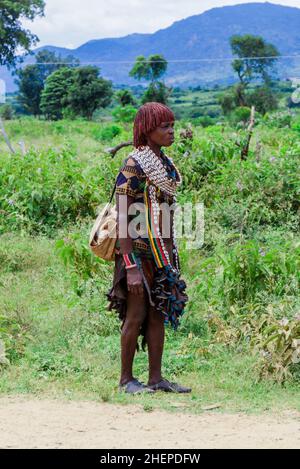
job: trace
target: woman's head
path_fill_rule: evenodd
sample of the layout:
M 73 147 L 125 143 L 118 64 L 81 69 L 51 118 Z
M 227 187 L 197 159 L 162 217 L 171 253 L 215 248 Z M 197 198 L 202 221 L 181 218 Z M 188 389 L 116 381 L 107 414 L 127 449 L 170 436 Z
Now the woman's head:
M 134 147 L 137 148 L 148 144 L 152 142 L 160 146 L 170 146 L 174 140 L 174 126 L 175 116 L 169 107 L 157 102 L 149 102 L 140 107 L 135 118 L 134 125 Z

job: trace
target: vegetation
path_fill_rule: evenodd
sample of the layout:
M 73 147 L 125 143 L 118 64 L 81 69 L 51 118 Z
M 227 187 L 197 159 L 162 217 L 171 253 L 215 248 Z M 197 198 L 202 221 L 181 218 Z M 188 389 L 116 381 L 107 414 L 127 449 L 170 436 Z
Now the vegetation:
M 299 131 L 281 126 L 281 120 L 274 117 L 271 126 L 267 125 L 268 120 L 257 123 L 248 159 L 242 162 L 236 141 L 243 138 L 244 132 L 228 125 L 203 126 L 190 124 L 192 139 L 180 136 L 183 122 L 176 123 L 177 140 L 170 150 L 183 175 L 183 183 L 177 202 L 202 201 L 205 205 L 205 242 L 201 249 L 187 251 L 185 239 L 179 239 L 183 275 L 187 282 L 190 301 L 178 332 L 167 329 L 164 371 L 172 379 L 185 373 L 185 382 L 192 384 L 198 396 L 192 396 L 195 410 L 200 409 L 202 404 L 218 401 L 227 409 L 265 409 L 265 396 L 270 396 L 269 406 L 295 405 L 294 395 L 299 379 L 299 286 L 300 280 L 299 197 L 300 187 L 297 175 L 299 159 Z M 1 142 L 0 184 L 1 266 L 0 323 L 2 347 L 1 392 L 66 392 L 73 396 L 82 396 L 117 401 L 124 399 L 117 392 L 119 365 L 119 321 L 114 312 L 107 311 L 105 293 L 112 282 L 112 265 L 93 257 L 87 246 L 88 234 L 99 204 L 106 202 L 119 166 L 127 151 L 122 149 L 113 160 L 103 149 L 131 137 L 127 124 L 101 124 L 80 120 L 49 122 L 26 118 L 21 121 L 7 121 L 6 128 L 14 146 L 22 134 L 27 146 L 26 156 L 9 154 Z M 136 372 L 146 379 L 146 353 L 137 355 Z M 169 406 L 163 399 L 156 402 L 158 406 Z M 295 114 L 290 126 L 300 118 Z
M 154 54 L 156 55 L 152 55 L 147 59 L 143 56 L 138 56 L 135 63 L 133 67 L 129 73 L 129 75 L 139 80 L 143 79 L 149 81 L 150 79 L 150 84 L 145 92 L 142 97 L 142 103 L 154 101 L 164 103 L 162 104 L 167 104 L 169 94 L 171 90 L 167 88 L 165 84 L 159 80 L 165 73 L 167 69 L 167 62 L 162 55 Z
M 70 70 L 74 65 L 79 65 L 79 61 L 72 56 L 67 56 L 66 58 L 62 58 L 60 54 L 58 56 L 53 52 L 46 50 L 41 50 L 35 56 L 36 64 L 26 66 L 17 70 L 16 74 L 19 78 L 15 80 L 19 87 L 19 93 L 17 98 L 22 108 L 30 114 L 36 116 L 42 114 L 41 103 L 41 97 L 47 77 L 50 77 L 54 72 L 67 65 Z M 56 89 L 54 92 L 54 100 L 57 95 Z
M 187 280 L 189 301 L 178 332 L 167 329 L 163 372 L 170 380 L 185 374 L 185 382 L 192 385 L 194 393 L 187 397 L 187 405 L 194 411 L 200 411 L 203 405 L 218 402 L 223 408 L 236 410 L 299 407 L 297 392 L 300 378 L 300 308 L 299 295 L 300 279 L 299 194 L 300 115 L 298 106 L 290 106 L 291 84 L 268 80 L 266 71 L 258 60 L 256 69 L 234 66 L 243 80 L 232 88 L 174 89 L 169 101 L 177 116 L 175 142 L 168 152 L 180 169 L 183 179 L 178 196 L 178 204 L 203 202 L 205 207 L 205 235 L 203 247 L 189 250 L 186 237 L 178 239 L 183 277 Z M 146 99 L 157 99 L 157 91 L 166 92 L 160 81 L 168 63 L 152 58 L 139 57 L 132 71 L 133 76 L 151 81 L 148 89 L 120 90 L 113 95 L 112 84 L 99 76 L 99 70 L 94 67 L 67 66 L 37 69 L 34 65 L 25 68 L 20 77 L 20 90 L 26 112 L 43 118 L 24 116 L 13 95 L 1 109 L 6 131 L 16 152 L 9 153 L 4 139 L 0 144 L 0 392 L 33 392 L 126 402 L 131 399 L 118 393 L 120 338 L 120 323 L 114 311 L 107 311 L 106 293 L 112 282 L 113 265 L 94 257 L 88 247 L 88 235 L 99 205 L 107 201 L 120 165 L 128 150 L 122 149 L 113 159 L 105 150 L 131 138 L 133 119 L 138 105 Z M 249 140 L 247 128 L 252 104 L 256 109 L 253 136 L 246 159 L 241 159 L 241 150 Z M 147 381 L 147 355 L 141 352 L 137 357 L 135 374 Z M 145 405 L 170 406 L 168 397 L 137 396 Z M 263 86 L 258 87 L 250 79 L 257 70 L 264 77 Z M 234 38 L 234 47 L 242 49 L 252 38 Z M 22 137 L 23 151 L 17 150 Z
M 18 48 L 22 48 L 24 51 L 29 52 L 32 46 L 36 44 L 38 37 L 22 27 L 21 20 L 25 18 L 32 20 L 37 16 L 42 16 L 44 12 L 45 2 L 42 0 L 28 0 L 24 1 L 16 0 L 0 0 L 0 7 L 1 12 L 0 23 L 0 65 L 5 65 L 12 67 L 16 65 Z

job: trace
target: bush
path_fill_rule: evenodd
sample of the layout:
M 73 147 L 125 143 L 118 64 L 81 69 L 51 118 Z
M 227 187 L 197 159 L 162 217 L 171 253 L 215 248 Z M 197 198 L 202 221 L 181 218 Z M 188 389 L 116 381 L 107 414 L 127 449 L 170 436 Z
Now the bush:
M 5 120 L 12 120 L 14 117 L 15 112 L 14 111 L 13 107 L 9 104 L 4 104 L 0 106 L 0 116 Z
M 257 365 L 261 378 L 271 378 L 277 382 L 282 383 L 293 376 L 299 375 L 300 369 L 300 317 L 298 313 L 291 318 L 284 317 L 280 319 L 276 318 L 273 309 L 269 307 L 268 312 L 261 317 L 259 321 L 255 318 L 251 318 L 242 328 L 242 332 L 248 337 L 254 349 L 258 351 L 261 358 Z
M 291 126 L 292 130 L 294 130 L 300 132 L 300 117 L 299 117 L 293 121 Z
M 291 112 L 289 111 L 282 111 L 280 112 L 266 113 L 263 118 L 264 123 L 269 127 L 274 128 L 280 128 L 291 127 L 292 118 L 293 116 Z
M 278 108 L 278 101 L 277 96 L 273 93 L 271 89 L 267 87 L 256 88 L 252 93 L 248 94 L 246 98 L 247 104 L 250 108 L 253 104 L 257 111 L 264 115 L 267 112 L 274 110 Z
M 229 115 L 229 119 L 232 124 L 235 125 L 236 125 L 241 122 L 241 123 L 245 125 L 249 120 L 250 119 L 251 109 L 248 107 L 238 107 Z
M 105 164 L 100 172 L 96 165 L 87 167 L 85 163 L 79 161 L 70 149 L 65 148 L 61 150 L 45 150 L 41 151 L 29 150 L 23 158 L 20 154 L 9 155 L 5 154 L 0 155 L 0 224 L 2 232 L 12 230 L 27 230 L 33 233 L 39 232 L 51 234 L 53 230 L 77 221 L 85 217 L 94 216 L 95 210 L 101 199 L 106 194 L 105 169 Z
M 131 105 L 128 105 L 124 106 L 119 106 L 115 108 L 112 112 L 112 114 L 114 118 L 117 122 L 126 123 L 132 123 L 134 120 L 137 110 Z
M 92 133 L 93 137 L 97 140 L 106 142 L 111 140 L 122 133 L 122 128 L 116 124 L 112 124 L 105 127 L 100 127 L 96 129 L 93 129 Z
M 215 121 L 216 120 L 209 116 L 208 116 L 197 117 L 199 118 L 195 119 L 196 122 L 195 123 L 199 125 L 200 125 L 205 128 L 206 127 L 211 126 L 209 125 L 214 125 Z

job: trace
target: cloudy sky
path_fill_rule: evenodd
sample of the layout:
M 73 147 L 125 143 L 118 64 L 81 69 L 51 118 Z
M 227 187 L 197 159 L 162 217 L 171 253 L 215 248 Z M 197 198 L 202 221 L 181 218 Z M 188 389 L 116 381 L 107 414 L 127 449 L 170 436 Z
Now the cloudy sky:
M 111 37 L 119 37 L 136 32 L 141 33 L 150 33 L 169 26 L 174 22 L 192 15 L 199 14 L 214 7 L 220 7 L 226 5 L 234 5 L 240 3 L 252 3 L 248 0 L 84 0 L 46 0 L 45 18 L 37 18 L 34 22 L 24 21 L 24 25 L 39 37 L 40 41 L 36 46 L 52 45 L 71 48 L 75 48 L 90 40 Z M 272 0 L 273 3 L 289 6 L 300 7 L 300 0 Z

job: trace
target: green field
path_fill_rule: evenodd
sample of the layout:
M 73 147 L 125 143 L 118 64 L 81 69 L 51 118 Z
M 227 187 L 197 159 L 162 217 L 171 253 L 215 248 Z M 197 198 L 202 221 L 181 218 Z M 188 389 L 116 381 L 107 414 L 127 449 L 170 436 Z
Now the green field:
M 190 301 L 177 334 L 168 328 L 163 363 L 163 372 L 167 378 L 193 387 L 193 394 L 185 396 L 135 396 L 133 401 L 142 403 L 146 411 L 158 407 L 172 409 L 175 401 L 184 402 L 190 412 L 201 412 L 202 407 L 218 403 L 221 411 L 257 411 L 293 408 L 300 409 L 298 395 L 300 372 L 300 301 L 299 294 L 300 272 L 300 238 L 299 234 L 300 192 L 299 164 L 300 152 L 300 116 L 295 113 L 289 126 L 283 126 L 279 118 L 261 119 L 255 127 L 247 161 L 241 161 L 239 144 L 245 141 L 247 131 L 230 127 L 226 124 L 204 127 L 193 125 L 193 141 L 183 141 L 179 135 L 186 122 L 176 122 L 176 140 L 169 152 L 182 172 L 183 182 L 177 202 L 203 202 L 205 207 L 205 240 L 201 249 L 188 251 L 185 238 L 179 240 L 183 276 L 187 282 Z M 107 312 L 105 294 L 112 281 L 113 266 L 92 256 L 87 246 L 89 231 L 99 204 L 107 201 L 120 165 L 129 149 L 122 149 L 113 160 L 105 149 L 131 137 L 130 125 L 117 124 L 119 134 L 112 138 L 111 123 L 89 122 L 82 120 L 49 122 L 28 117 L 5 122 L 5 128 L 17 153 L 10 154 L 2 138 L 0 145 L 0 337 L 5 349 L 0 357 L 0 393 L 5 394 L 25 393 L 77 399 L 90 399 L 127 403 L 132 402 L 132 397 L 118 394 L 120 339 L 119 322 L 114 312 Z M 135 375 L 147 382 L 147 353 L 139 352 L 135 359 Z M 19 141 L 24 141 L 27 154 L 21 155 Z M 209 104 L 214 97 L 197 97 Z

